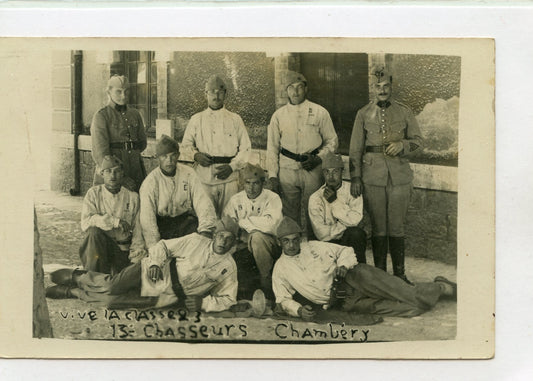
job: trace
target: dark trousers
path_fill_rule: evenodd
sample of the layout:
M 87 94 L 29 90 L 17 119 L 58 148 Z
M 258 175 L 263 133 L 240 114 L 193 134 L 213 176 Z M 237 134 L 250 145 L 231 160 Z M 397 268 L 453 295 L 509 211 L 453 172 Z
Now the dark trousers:
M 122 251 L 115 241 L 111 238 L 102 230 L 96 227 L 90 227 L 85 238 L 80 247 L 79 252 L 81 261 L 85 269 L 89 271 L 94 271 L 106 274 L 117 274 L 130 263 L 128 255 L 128 251 Z
M 85 301 L 90 302 L 102 303 L 106 305 L 110 308 L 145 308 L 154 306 L 157 303 L 158 297 L 141 297 L 141 263 L 139 262 L 125 267 L 122 271 L 114 275 L 106 274 L 90 271 L 79 276 L 77 280 L 78 289 L 72 292 L 79 298 Z
M 348 227 L 345 231 L 340 239 L 329 241 L 333 243 L 354 248 L 358 263 L 366 264 L 366 244 L 367 240 L 365 231 L 358 227 Z
M 376 314 L 390 316 L 410 317 L 419 315 L 433 308 L 442 294 L 442 290 L 439 284 L 434 282 L 428 283 L 420 283 L 413 286 L 408 284 L 401 279 L 375 267 L 364 264 L 360 264 L 348 271 L 344 281 L 346 288 L 346 297 L 342 310 L 356 312 L 362 314 Z
M 258 289 L 262 289 L 267 299 L 275 300 L 274 294 L 272 290 L 271 279 L 272 270 L 276 260 L 281 256 L 281 250 L 277 245 L 270 254 L 272 262 L 272 267 L 268 270 L 268 274 L 264 276 L 261 275 L 254 255 L 250 252 L 249 248 L 245 248 L 238 250 L 233 254 L 233 258 L 236 264 L 238 280 L 238 289 L 237 298 L 238 300 L 242 299 L 251 300 L 253 296 L 254 291 Z
M 175 217 L 163 216 L 157 216 L 157 223 L 161 238 L 162 239 L 170 239 L 177 238 L 196 232 L 198 227 L 198 218 L 194 215 L 190 213 L 185 213 Z

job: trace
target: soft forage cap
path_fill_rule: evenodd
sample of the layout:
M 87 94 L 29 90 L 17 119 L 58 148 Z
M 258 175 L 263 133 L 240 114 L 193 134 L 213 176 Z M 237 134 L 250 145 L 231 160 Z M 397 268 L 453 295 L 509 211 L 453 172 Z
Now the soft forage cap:
M 302 230 L 296 221 L 295 221 L 289 217 L 285 216 L 282 220 L 278 226 L 276 231 L 278 239 L 279 238 L 281 238 L 285 236 L 294 234 L 298 233 L 302 233 Z

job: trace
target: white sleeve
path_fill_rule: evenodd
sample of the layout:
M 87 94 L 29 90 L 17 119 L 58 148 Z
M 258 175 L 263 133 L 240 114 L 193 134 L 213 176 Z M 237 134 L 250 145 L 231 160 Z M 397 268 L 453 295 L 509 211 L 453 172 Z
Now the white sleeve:
M 100 214 L 97 205 L 97 196 L 92 188 L 87 193 L 84 199 L 82 207 L 81 220 L 81 225 L 82 231 L 87 231 L 91 227 L 97 227 L 105 231 L 109 231 L 119 226 L 120 219 L 111 215 L 107 214 Z

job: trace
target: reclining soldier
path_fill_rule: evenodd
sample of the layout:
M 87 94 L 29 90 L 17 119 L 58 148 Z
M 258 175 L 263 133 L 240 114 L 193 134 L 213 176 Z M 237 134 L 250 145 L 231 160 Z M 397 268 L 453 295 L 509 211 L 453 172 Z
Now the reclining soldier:
M 231 254 L 234 250 L 238 226 L 231 218 L 224 218 L 216 223 L 215 233 L 212 239 L 196 233 L 170 240 L 163 240 L 149 249 L 149 255 L 140 261 L 127 267 L 115 276 L 90 271 L 66 269 L 57 270 L 51 274 L 51 280 L 57 285 L 46 288 L 46 296 L 53 299 L 78 298 L 88 302 L 101 302 L 112 308 L 133 308 L 164 307 L 178 303 L 184 305 L 191 311 L 216 312 L 226 310 L 236 303 L 237 287 L 237 277 L 236 266 Z
M 353 248 L 319 241 L 302 242 L 302 230 L 294 220 L 286 216 L 278 226 L 277 233 L 283 253 L 274 266 L 273 277 L 273 289 L 276 296 L 276 301 L 287 314 L 311 321 L 319 308 L 339 308 L 344 311 L 352 311 L 361 314 L 371 314 L 407 317 L 417 316 L 433 308 L 441 297 L 456 298 L 457 288 L 456 284 L 443 277 L 437 276 L 432 283 L 420 283 L 412 286 L 380 269 L 364 264 L 358 264 Z M 334 300 L 342 295 L 333 295 L 331 290 L 335 285 L 338 294 L 342 292 L 343 300 Z

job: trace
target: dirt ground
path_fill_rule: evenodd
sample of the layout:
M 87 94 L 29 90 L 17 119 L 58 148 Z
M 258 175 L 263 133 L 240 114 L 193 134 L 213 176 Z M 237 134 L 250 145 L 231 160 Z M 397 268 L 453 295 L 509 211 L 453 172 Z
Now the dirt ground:
M 55 338 L 70 339 L 141 340 L 199 341 L 282 342 L 291 343 L 301 341 L 335 342 L 437 340 L 454 339 L 456 334 L 456 302 L 441 300 L 434 309 L 418 317 L 408 318 L 385 317 L 383 322 L 373 325 L 354 325 L 342 320 L 326 323 L 309 323 L 269 316 L 260 318 L 252 317 L 249 313 L 213 315 L 191 315 L 177 308 L 138 310 L 113 310 L 94 304 L 89 304 L 76 299 L 55 300 L 47 299 Z M 53 192 L 38 192 L 35 199 L 45 275 L 61 267 L 79 267 L 78 247 L 82 239 L 82 233 L 79 224 L 82 198 Z M 408 257 L 406 261 L 407 275 L 414 282 L 431 281 L 437 274 L 456 281 L 456 267 L 434 261 Z M 52 284 L 46 276 L 45 287 Z M 367 258 L 371 258 L 371 252 L 367 251 Z

